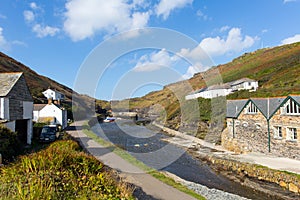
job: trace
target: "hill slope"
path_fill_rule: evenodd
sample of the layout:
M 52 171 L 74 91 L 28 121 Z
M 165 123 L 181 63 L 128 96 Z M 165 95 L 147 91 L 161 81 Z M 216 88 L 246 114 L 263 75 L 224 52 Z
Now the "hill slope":
M 227 96 L 227 99 L 231 99 L 255 97 L 285 96 L 291 94 L 300 94 L 300 42 L 292 44 L 270 48 L 261 49 L 251 53 L 247 53 L 226 64 L 213 67 L 207 71 L 195 74 L 192 78 L 188 80 L 189 84 L 196 90 L 215 82 L 215 78 L 213 74 L 216 72 L 221 74 L 223 82 L 233 81 L 245 77 L 251 78 L 259 81 L 259 87 L 258 91 L 254 92 L 241 91 Z M 166 113 L 166 121 L 165 125 L 178 130 L 181 118 L 180 99 L 183 99 L 186 94 L 183 82 L 178 82 L 167 86 L 162 90 L 150 93 L 140 98 L 135 98 L 128 100 L 131 110 L 139 110 L 143 113 L 147 113 L 149 109 L 159 104 L 160 109 L 156 111 Z M 202 123 L 210 121 L 211 109 L 211 100 L 199 98 L 200 117 L 201 121 L 198 130 L 200 137 L 204 137 L 209 126 Z M 176 97 L 172 91 L 172 88 L 176 88 L 182 95 L 180 98 Z M 126 102 L 122 101 L 117 103 L 113 106 L 120 109 Z
M 40 75 L 35 72 L 28 67 L 8 56 L 0 52 L 0 72 L 23 72 L 31 93 L 35 101 L 39 101 L 43 97 L 42 92 L 50 87 L 52 89 L 54 89 L 66 95 L 67 100 L 71 100 L 72 96 L 73 90 L 49 78 Z

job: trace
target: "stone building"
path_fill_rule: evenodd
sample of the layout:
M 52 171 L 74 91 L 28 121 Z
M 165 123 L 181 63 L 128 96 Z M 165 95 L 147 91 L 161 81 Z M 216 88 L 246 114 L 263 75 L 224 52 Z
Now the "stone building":
M 24 142 L 31 144 L 32 132 L 33 100 L 25 80 L 23 73 L 19 72 L 12 73 L 0 73 L 0 124 L 3 125 L 13 131 L 18 133 L 19 138 Z
M 222 145 L 228 149 L 238 153 L 251 152 L 255 152 L 270 153 L 277 156 L 283 156 L 300 160 L 300 96 L 287 96 L 289 97 L 271 98 L 256 98 L 245 100 L 231 100 L 227 101 L 227 127 L 222 134 Z

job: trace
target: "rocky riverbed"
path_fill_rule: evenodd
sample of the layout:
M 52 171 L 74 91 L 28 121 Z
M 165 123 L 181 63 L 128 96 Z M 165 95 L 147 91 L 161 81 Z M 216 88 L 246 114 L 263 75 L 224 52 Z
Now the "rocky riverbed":
M 191 143 L 186 141 L 184 142 L 175 142 L 176 138 L 163 134 L 152 129 L 153 127 L 136 126 L 127 121 L 121 120 L 117 120 L 117 123 L 110 123 L 102 124 L 93 129 L 94 132 L 101 137 L 105 138 L 111 142 L 127 151 L 132 155 L 149 166 L 159 170 L 166 171 L 184 180 L 184 184 L 204 196 L 212 195 L 206 198 L 217 199 L 217 197 L 220 199 L 246 199 L 244 198 L 253 199 L 293 199 L 293 196 L 285 198 L 277 195 L 273 195 L 264 191 L 259 190 L 254 187 L 248 187 L 243 183 L 234 181 L 233 178 L 229 178 L 219 171 L 215 171 L 204 161 L 186 152 L 187 146 L 191 151 Z M 168 163 L 164 163 L 167 160 L 175 154 L 180 155 L 172 162 Z M 208 149 L 203 148 L 203 152 L 207 151 L 208 155 L 209 153 Z M 233 173 L 231 176 L 236 177 Z M 161 165 L 163 162 L 165 165 Z M 185 142 L 186 146 L 183 145 Z

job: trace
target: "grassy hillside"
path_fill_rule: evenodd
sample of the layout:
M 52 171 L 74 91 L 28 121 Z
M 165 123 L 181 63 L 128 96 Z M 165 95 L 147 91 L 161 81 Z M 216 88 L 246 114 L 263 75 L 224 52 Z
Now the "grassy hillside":
M 261 97 L 284 96 L 291 94 L 300 94 L 300 75 L 300 42 L 292 44 L 270 48 L 261 49 L 251 53 L 246 53 L 243 55 L 226 64 L 213 67 L 207 71 L 195 74 L 192 78 L 188 80 L 189 84 L 196 90 L 216 82 L 215 72 L 219 72 L 224 83 L 225 82 L 233 81 L 245 77 L 251 78 L 257 80 L 259 83 L 259 87 L 258 91 L 254 92 L 241 91 L 227 96 L 227 99 L 232 99 L 254 97 Z M 145 110 L 159 104 L 161 111 L 166 113 L 167 125 L 176 129 L 181 119 L 180 115 L 181 111 L 180 107 L 184 106 L 185 102 L 182 100 L 187 93 L 182 82 L 178 82 L 167 86 L 162 90 L 156 92 L 152 92 L 140 98 L 135 98 L 128 100 L 130 107 L 132 110 L 136 109 Z M 211 113 L 210 100 L 200 99 L 199 98 L 200 115 L 200 119 L 203 121 L 209 121 Z M 176 97 L 172 91 L 172 88 L 176 88 L 182 96 Z M 115 107 L 120 108 L 127 102 L 122 101 L 117 103 Z
M 47 101 L 43 95 L 42 92 L 49 88 L 56 90 L 62 93 L 66 96 L 66 101 L 63 105 L 71 112 L 72 98 L 76 103 L 75 110 L 83 114 L 83 116 L 87 109 L 95 109 L 91 107 L 91 102 L 95 101 L 94 98 L 85 95 L 81 95 L 75 92 L 70 88 L 59 83 L 47 77 L 38 74 L 26 66 L 12 58 L 0 52 L 0 72 L 23 72 L 31 93 L 36 104 L 37 103 L 44 103 Z M 109 103 L 110 102 L 98 100 L 96 103 L 102 107 L 106 108 L 110 106 Z

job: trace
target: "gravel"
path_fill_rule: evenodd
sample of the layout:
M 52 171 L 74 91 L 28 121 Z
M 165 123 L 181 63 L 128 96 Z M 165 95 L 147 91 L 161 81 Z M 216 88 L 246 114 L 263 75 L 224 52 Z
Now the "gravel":
M 193 182 L 187 181 L 175 175 L 168 172 L 164 172 L 166 175 L 172 178 L 177 182 L 178 182 L 183 185 L 199 194 L 204 197 L 208 200 L 248 200 L 248 199 L 237 195 L 226 192 L 216 189 L 211 189 L 205 186 Z

